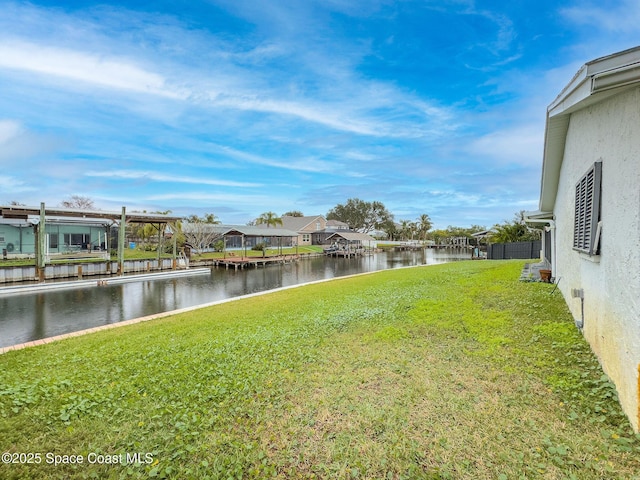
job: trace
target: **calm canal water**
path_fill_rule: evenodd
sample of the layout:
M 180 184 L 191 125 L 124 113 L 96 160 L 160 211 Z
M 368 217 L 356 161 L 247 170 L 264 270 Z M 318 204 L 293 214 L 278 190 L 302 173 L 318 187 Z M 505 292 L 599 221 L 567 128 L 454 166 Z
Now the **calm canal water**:
M 141 281 L 97 287 L 76 288 L 0 297 L 0 347 L 8 346 L 122 321 L 153 314 L 207 303 L 257 292 L 319 280 L 366 272 L 398 268 L 407 266 L 436 264 L 470 258 L 470 252 L 462 250 L 439 250 L 427 249 L 423 251 L 381 253 L 352 259 L 316 257 L 285 265 L 275 265 L 264 268 L 240 270 L 213 269 L 211 274 Z

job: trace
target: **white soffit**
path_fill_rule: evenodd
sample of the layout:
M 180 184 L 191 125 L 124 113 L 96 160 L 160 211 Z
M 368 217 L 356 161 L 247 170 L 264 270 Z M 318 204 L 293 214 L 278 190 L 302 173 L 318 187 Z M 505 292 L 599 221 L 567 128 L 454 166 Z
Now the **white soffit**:
M 599 58 L 587 63 L 579 70 L 570 82 L 547 108 L 547 117 L 539 210 L 544 211 L 552 211 L 555 203 L 567 132 L 571 113 L 594 104 L 629 88 L 633 88 L 640 85 L 640 46 L 604 57 Z

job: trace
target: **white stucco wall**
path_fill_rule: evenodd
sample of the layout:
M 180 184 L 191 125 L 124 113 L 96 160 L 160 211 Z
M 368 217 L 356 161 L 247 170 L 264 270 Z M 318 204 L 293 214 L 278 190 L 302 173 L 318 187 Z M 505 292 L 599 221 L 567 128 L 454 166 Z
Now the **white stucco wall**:
M 640 87 L 574 113 L 571 117 L 554 212 L 556 216 L 557 275 L 560 279 L 559 287 L 574 317 L 580 320 L 581 312 L 580 298 L 572 298 L 571 289 L 584 289 L 584 334 L 605 370 L 617 387 L 622 406 L 637 431 L 640 423 L 638 370 L 640 366 Z M 593 257 L 572 250 L 573 236 L 575 185 L 595 161 L 602 161 L 602 197 L 601 218 L 603 225 L 601 240 L 601 255 Z

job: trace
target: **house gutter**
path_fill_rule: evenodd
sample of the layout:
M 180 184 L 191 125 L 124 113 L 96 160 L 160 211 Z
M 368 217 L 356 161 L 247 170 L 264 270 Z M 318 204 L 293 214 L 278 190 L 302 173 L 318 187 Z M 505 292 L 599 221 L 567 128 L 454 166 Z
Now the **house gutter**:
M 541 192 L 539 202 L 539 211 L 553 211 L 557 194 L 560 173 L 571 114 L 630 88 L 636 88 L 640 83 L 640 47 L 635 47 L 624 51 L 596 59 L 583 65 L 569 83 L 547 108 L 541 182 Z
M 538 212 L 533 212 L 525 219 L 529 223 L 540 223 L 547 224 L 552 238 L 552 275 L 556 275 L 555 232 L 555 220 L 540 218 L 545 214 L 552 217 L 555 206 L 567 134 L 572 113 L 587 107 L 630 88 L 637 88 L 640 83 L 640 45 L 622 52 L 596 59 L 583 65 L 547 109 L 539 206 Z

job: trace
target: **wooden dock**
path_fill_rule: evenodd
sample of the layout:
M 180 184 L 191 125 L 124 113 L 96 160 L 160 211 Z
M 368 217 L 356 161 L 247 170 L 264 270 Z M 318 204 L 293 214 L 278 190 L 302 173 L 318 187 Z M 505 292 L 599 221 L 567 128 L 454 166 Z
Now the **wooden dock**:
M 351 258 L 359 256 L 364 255 L 364 249 L 339 249 L 325 252 L 325 255 L 334 257 Z
M 256 257 L 230 257 L 219 259 L 215 259 L 213 264 L 217 267 L 223 267 L 226 269 L 233 268 L 236 270 L 246 268 L 256 268 L 274 264 L 285 264 L 297 262 L 299 259 L 299 255 L 280 255 L 276 256 Z
M 471 249 L 475 246 L 467 245 L 441 244 L 426 244 L 422 245 L 410 244 L 405 245 L 394 245 L 391 250 L 398 251 L 416 251 L 423 250 L 427 248 L 432 249 Z

